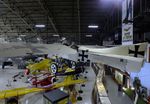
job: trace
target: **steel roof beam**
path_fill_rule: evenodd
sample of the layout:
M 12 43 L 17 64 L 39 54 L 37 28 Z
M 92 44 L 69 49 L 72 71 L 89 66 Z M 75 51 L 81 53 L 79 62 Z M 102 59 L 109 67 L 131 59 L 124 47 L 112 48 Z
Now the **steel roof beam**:
M 2 0 L 0 0 L 1 3 L 5 6 L 13 13 L 19 18 L 26 24 L 28 28 L 30 28 L 32 32 L 36 35 L 37 34 L 33 28 L 27 23 L 27 20 L 26 22 L 24 18 L 22 18 L 22 17 L 19 13 L 15 11 L 17 8 L 15 8 L 15 5 L 13 9 L 7 1 L 7 3 Z
M 4 14 L 1 18 L 2 21 L 1 24 L 3 27 L 1 28 L 5 31 L 6 31 L 6 33 L 10 32 L 11 31 L 9 30 L 14 31 L 14 28 L 16 28 L 17 33 L 20 31 L 17 31 L 21 29 L 17 26 L 13 24 L 11 20 L 8 20 L 7 15 L 4 16 Z M 7 28 L 3 28 L 6 26 L 8 27 Z M 4 26 L 2 25 L 6 25 Z
M 77 0 L 77 4 L 78 16 L 78 30 L 79 34 L 78 32 L 79 38 L 78 36 L 79 40 L 78 38 L 79 41 L 79 45 L 81 40 L 80 37 L 81 33 L 81 29 L 80 16 L 80 0 Z
M 52 19 L 52 16 L 51 18 L 49 14 L 51 14 L 50 10 L 48 9 L 46 5 L 42 5 L 44 4 L 40 1 L 42 0 L 38 0 L 39 4 L 40 4 L 42 9 L 43 9 L 46 14 L 47 16 L 48 14 L 48 19 L 52 26 L 56 34 L 59 34 L 54 22 Z

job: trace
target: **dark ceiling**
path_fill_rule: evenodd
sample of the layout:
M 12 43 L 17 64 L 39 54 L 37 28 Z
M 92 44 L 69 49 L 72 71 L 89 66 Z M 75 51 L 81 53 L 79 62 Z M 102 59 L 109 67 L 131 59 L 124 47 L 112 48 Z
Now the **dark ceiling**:
M 74 41 L 78 44 L 99 44 L 102 40 L 110 35 L 114 34 L 117 31 L 121 31 L 121 4 L 119 1 L 118 3 L 113 1 L 114 0 L 0 0 L 0 36 L 5 38 L 6 40 L 13 41 L 17 41 L 16 38 L 21 37 L 23 41 L 31 42 L 35 42 L 37 41 L 37 37 L 39 37 L 46 43 L 50 43 L 58 41 L 62 37 L 66 37 L 69 41 Z M 90 29 L 89 30 L 88 25 L 97 25 L 100 27 L 97 29 Z M 38 24 L 43 24 L 47 26 L 44 28 L 36 28 L 35 25 Z M 94 36 L 92 38 L 86 37 L 86 35 L 90 35 Z M 59 35 L 57 34 L 61 35 L 58 37 L 52 35 Z
M 82 41 L 85 36 L 90 34 L 95 35 L 100 35 L 101 31 L 107 22 L 108 18 L 110 15 L 114 6 L 115 5 L 111 4 L 106 9 L 101 2 L 100 0 L 0 0 L 0 24 L 1 36 L 7 36 L 7 39 L 12 41 L 16 39 L 16 37 L 24 35 L 23 39 L 26 41 L 34 41 L 33 37 L 40 37 L 46 42 L 52 42 L 56 41 L 58 37 L 57 37 L 52 36 L 59 33 L 60 37 L 65 37 L 69 39 L 78 43 Z M 87 26 L 91 24 L 95 25 L 99 25 L 100 29 L 89 29 Z M 44 28 L 35 28 L 36 23 L 37 24 L 44 24 L 47 26 Z

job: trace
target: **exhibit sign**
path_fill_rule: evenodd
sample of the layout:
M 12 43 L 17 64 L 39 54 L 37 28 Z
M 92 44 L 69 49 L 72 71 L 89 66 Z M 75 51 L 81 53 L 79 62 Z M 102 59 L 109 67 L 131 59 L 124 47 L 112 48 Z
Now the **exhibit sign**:
M 131 24 L 123 24 L 122 27 L 122 45 L 126 45 L 133 44 L 133 25 Z
M 126 45 L 133 44 L 133 0 L 123 0 L 122 5 L 122 45 Z
M 121 72 L 115 71 L 115 78 L 119 84 L 123 84 L 123 74 L 119 73 Z

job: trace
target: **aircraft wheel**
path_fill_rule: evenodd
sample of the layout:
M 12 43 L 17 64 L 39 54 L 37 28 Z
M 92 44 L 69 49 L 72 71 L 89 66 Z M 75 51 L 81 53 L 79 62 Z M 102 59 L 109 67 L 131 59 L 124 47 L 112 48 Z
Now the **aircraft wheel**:
M 56 74 L 58 69 L 58 66 L 54 63 L 52 63 L 50 67 L 51 68 L 51 72 L 54 74 Z
M 54 77 L 51 78 L 51 83 L 52 83 L 56 82 L 56 78 Z

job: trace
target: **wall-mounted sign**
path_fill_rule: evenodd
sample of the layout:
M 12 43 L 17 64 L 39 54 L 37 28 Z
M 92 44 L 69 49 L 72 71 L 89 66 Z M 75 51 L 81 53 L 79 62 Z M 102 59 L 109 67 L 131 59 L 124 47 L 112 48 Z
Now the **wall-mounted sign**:
M 133 24 L 122 24 L 122 44 L 124 45 L 133 44 Z
M 133 0 L 124 0 L 122 3 L 122 45 L 134 44 L 133 43 Z

